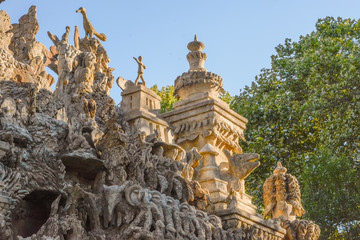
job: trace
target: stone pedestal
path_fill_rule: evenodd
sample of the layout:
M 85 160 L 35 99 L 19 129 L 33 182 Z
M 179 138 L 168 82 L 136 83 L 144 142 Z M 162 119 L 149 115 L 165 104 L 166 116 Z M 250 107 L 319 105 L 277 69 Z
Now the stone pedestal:
M 164 119 L 174 127 L 174 141 L 187 151 L 196 146 L 203 158 L 196 170 L 194 177 L 201 185 L 209 191 L 211 200 L 214 204 L 217 210 L 228 208 L 226 201 L 225 201 L 229 194 L 229 163 L 224 151 L 227 150 L 233 153 L 243 153 L 239 143 L 239 138 L 244 140 L 244 131 L 246 127 L 247 119 L 234 112 L 228 105 L 218 97 L 223 90 L 222 78 L 218 75 L 210 72 L 205 69 L 204 65 L 206 58 L 206 54 L 201 52 L 205 46 L 202 42 L 197 41 L 196 36 L 194 41 L 189 43 L 188 48 L 190 51 L 187 56 L 189 63 L 190 70 L 182 74 L 175 81 L 175 94 L 182 100 L 174 104 L 175 110 L 163 114 Z M 236 190 L 237 207 L 251 213 L 256 213 L 256 207 L 251 204 L 251 198 L 246 193 L 243 187 L 240 193 Z
M 141 131 L 145 132 L 145 136 L 146 135 L 154 134 L 155 130 L 158 132 L 159 136 L 164 142 L 169 143 L 173 143 L 173 134 L 171 129 L 168 124 L 160 115 L 160 103 L 161 99 L 155 92 L 143 85 L 139 84 L 140 85 L 131 85 L 128 87 L 121 93 L 122 97 L 121 108 L 125 115 L 125 120 L 137 127 Z
M 174 104 L 174 110 L 163 114 L 164 119 L 174 128 L 174 141 L 187 151 L 195 147 L 203 157 L 195 172 L 193 179 L 199 182 L 202 188 L 206 188 L 215 207 L 213 214 L 220 216 L 226 229 L 234 230 L 238 228 L 243 229 L 244 239 L 248 236 L 254 236 L 258 239 L 272 239 L 281 240 L 285 235 L 285 230 L 269 221 L 265 220 L 256 213 L 256 208 L 251 202 L 251 196 L 245 193 L 245 179 L 257 165 L 252 168 L 247 165 L 253 159 L 257 160 L 259 155 L 253 156 L 242 154 L 242 150 L 239 144 L 239 140 L 244 138 L 244 131 L 246 127 L 247 119 L 234 112 L 226 103 L 219 98 L 219 94 L 223 91 L 222 78 L 218 75 L 207 71 L 204 66 L 206 54 L 200 51 L 206 46 L 195 38 L 193 42 L 189 43 L 188 47 L 191 52 L 186 56 L 190 67 L 189 71 L 182 74 L 175 81 L 175 94 L 182 100 Z M 247 169 L 246 175 L 242 173 L 241 169 Z

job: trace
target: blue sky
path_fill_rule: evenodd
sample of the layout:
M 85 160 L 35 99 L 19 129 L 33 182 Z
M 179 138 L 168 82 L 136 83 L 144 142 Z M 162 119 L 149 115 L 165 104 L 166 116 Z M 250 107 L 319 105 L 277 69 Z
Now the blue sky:
M 81 37 L 84 36 L 81 15 L 74 12 L 81 6 L 85 7 L 90 20 L 97 31 L 107 35 L 108 40 L 103 43 L 111 59 L 109 66 L 115 68 L 114 74 L 115 78 L 121 76 L 130 80 L 135 80 L 137 73 L 137 63 L 131 58 L 143 55 L 143 61 L 147 68 L 144 75 L 148 88 L 157 83 L 159 87 L 173 84 L 177 76 L 188 70 L 188 63 L 185 56 L 188 52 L 186 47 L 188 42 L 192 41 L 195 33 L 200 41 L 204 42 L 206 46 L 204 50 L 208 56 L 205 66 L 208 70 L 223 77 L 224 89 L 235 95 L 246 85 L 250 85 L 262 68 L 270 67 L 270 56 L 275 53 L 274 48 L 288 38 L 298 40 L 300 35 L 308 34 L 314 30 L 317 19 L 329 16 L 348 18 L 359 18 L 360 12 L 360 1 L 340 0 L 304 0 L 300 1 L 284 0 L 233 1 L 191 0 L 174 1 L 146 0 L 112 0 L 86 0 L 7 0 L 0 4 L 0 9 L 5 10 L 9 13 L 12 23 L 16 23 L 21 16 L 26 13 L 31 4 L 37 6 L 40 29 L 36 39 L 48 47 L 52 44 L 47 35 L 47 31 L 60 36 L 65 32 L 65 26 L 69 25 L 73 34 L 74 26 L 79 25 Z M 121 91 L 115 83 L 110 95 L 119 103 Z

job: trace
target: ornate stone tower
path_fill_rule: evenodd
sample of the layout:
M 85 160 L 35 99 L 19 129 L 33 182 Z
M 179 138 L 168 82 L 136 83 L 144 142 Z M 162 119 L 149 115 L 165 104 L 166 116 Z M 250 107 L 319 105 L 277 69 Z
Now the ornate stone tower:
M 275 225 L 263 220 L 261 216 L 256 213 L 256 207 L 251 203 L 251 198 L 245 191 L 245 178 L 256 168 L 261 164 L 257 161 L 260 155 L 243 153 L 238 141 L 244 138 L 244 132 L 247 123 L 247 119 L 236 113 L 223 101 L 218 96 L 224 92 L 222 78 L 218 75 L 207 71 L 204 65 L 207 55 L 202 51 L 206 46 L 198 40 L 195 34 L 195 39 L 186 46 L 190 51 L 187 55 L 187 59 L 191 68 L 175 80 L 175 94 L 182 100 L 174 104 L 175 110 L 163 114 L 164 119 L 174 127 L 174 139 L 176 143 L 186 150 L 196 147 L 203 156 L 202 161 L 196 169 L 194 179 L 199 182 L 201 186 L 209 191 L 211 200 L 216 208 L 212 212 L 220 217 L 225 227 L 229 229 L 241 228 L 245 231 L 249 226 L 257 226 L 259 233 L 271 235 L 277 240 L 284 234 L 284 230 Z
M 239 154 L 243 152 L 238 142 L 240 138 L 244 139 L 243 134 L 246 127 L 247 119 L 232 111 L 228 105 L 217 96 L 224 91 L 223 88 L 222 78 L 218 75 L 207 71 L 204 64 L 207 57 L 206 53 L 202 52 L 205 46 L 202 42 L 198 41 L 196 34 L 194 41 L 190 42 L 187 47 L 190 51 L 187 55 L 190 67 L 189 71 L 184 73 L 175 80 L 175 94 L 182 100 L 174 104 L 175 110 L 162 115 L 175 129 L 175 143 L 178 144 L 186 150 L 196 147 L 203 156 L 203 161 L 197 169 L 197 173 L 195 177 L 203 187 L 208 189 L 217 209 L 222 209 L 226 208 L 225 199 L 228 197 L 230 189 L 236 187 L 229 184 L 227 175 L 229 167 L 229 162 L 224 151 L 228 151 Z M 251 203 L 251 198 L 245 194 L 243 187 L 237 186 L 239 189 L 238 200 L 242 199 L 244 209 L 254 214 L 256 208 Z

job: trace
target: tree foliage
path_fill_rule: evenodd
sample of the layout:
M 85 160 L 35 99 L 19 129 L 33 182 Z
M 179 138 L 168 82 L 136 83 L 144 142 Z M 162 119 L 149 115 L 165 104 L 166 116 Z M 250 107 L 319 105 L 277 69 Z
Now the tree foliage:
M 174 86 L 170 86 L 162 87 L 161 90 L 159 90 L 157 85 L 155 85 L 150 88 L 161 97 L 161 112 L 163 113 L 174 109 L 173 104 L 180 100 L 174 96 L 175 87 L 174 89 Z
M 237 96 L 233 106 L 236 111 L 249 119 L 246 133 L 247 143 L 242 143 L 244 151 L 261 153 L 261 166 L 248 179 L 248 188 L 258 206 L 262 203 L 262 184 L 280 160 L 290 173 L 297 176 L 302 187 L 303 203 L 308 213 L 303 217 L 315 220 L 322 229 L 322 239 L 341 239 L 342 235 L 347 234 L 346 239 L 359 239 L 354 227 L 360 218 L 360 177 L 359 170 L 360 122 L 359 118 L 360 106 L 360 22 L 354 20 L 328 17 L 317 22 L 315 31 L 308 35 L 301 36 L 297 43 L 286 38 L 285 43 L 276 47 L 276 54 L 271 57 L 271 69 L 263 69 L 251 87 L 247 87 Z

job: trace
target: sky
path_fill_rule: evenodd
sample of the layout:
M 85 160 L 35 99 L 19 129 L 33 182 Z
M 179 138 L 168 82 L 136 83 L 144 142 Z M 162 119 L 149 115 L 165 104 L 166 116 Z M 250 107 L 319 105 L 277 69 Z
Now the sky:
M 255 0 L 251 1 L 235 0 L 178 0 L 105 0 L 101 1 L 89 0 L 7 0 L 0 4 L 0 9 L 8 12 L 13 23 L 17 23 L 19 18 L 26 13 L 31 5 L 37 5 L 37 15 L 40 26 L 36 39 L 49 48 L 52 44 L 47 35 L 47 30 L 61 38 L 66 26 L 71 26 L 71 43 L 73 38 L 74 26 L 79 26 L 81 38 L 85 36 L 82 24 L 81 14 L 74 12 L 80 7 L 86 8 L 89 19 L 97 32 L 106 34 L 108 40 L 102 43 L 108 53 L 110 60 L 109 66 L 115 68 L 114 74 L 115 79 L 120 76 L 126 79 L 135 81 L 137 74 L 137 64 L 132 57 L 143 56 L 143 61 L 147 68 L 143 74 L 148 88 L 156 84 L 160 87 L 174 84 L 175 78 L 190 69 L 185 55 L 189 52 L 187 45 L 197 33 L 198 40 L 204 42 L 207 59 L 205 66 L 207 70 L 223 77 L 224 89 L 232 95 L 238 95 L 246 85 L 250 85 L 263 68 L 269 68 L 271 64 L 271 55 L 275 54 L 275 47 L 284 42 L 287 37 L 297 42 L 301 35 L 306 35 L 315 30 L 315 25 L 318 19 L 328 16 L 359 19 L 360 13 L 360 1 L 350 0 Z M 118 104 L 121 100 L 121 89 L 115 84 L 110 94 Z M 56 79 L 56 74 L 48 70 Z

